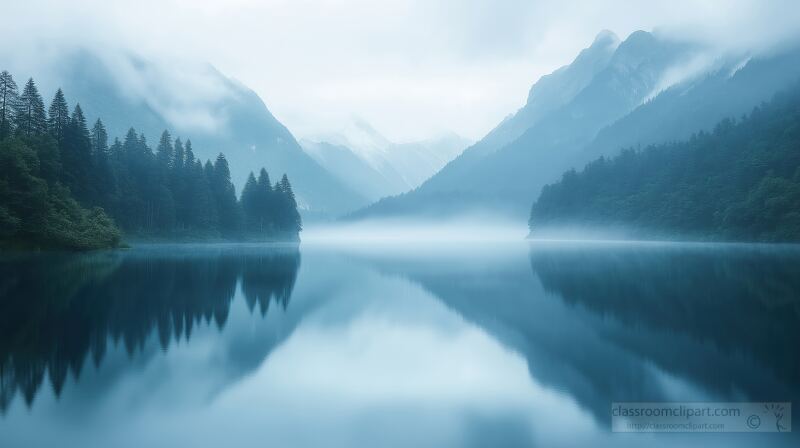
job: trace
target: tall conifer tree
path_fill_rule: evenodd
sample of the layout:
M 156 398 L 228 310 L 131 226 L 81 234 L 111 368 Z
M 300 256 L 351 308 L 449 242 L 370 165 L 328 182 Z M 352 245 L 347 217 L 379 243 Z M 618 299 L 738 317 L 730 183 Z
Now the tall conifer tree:
M 259 194 L 258 189 L 258 183 L 252 171 L 250 173 L 241 194 L 241 204 L 244 217 L 245 230 L 248 232 L 254 233 L 259 231 L 259 223 L 260 205 L 258 199 Z
M 220 228 L 220 232 L 224 235 L 231 235 L 238 232 L 240 223 L 240 213 L 235 193 L 235 189 L 231 181 L 230 170 L 226 159 L 223 154 L 219 154 L 213 166 L 213 170 L 211 182 L 211 189 L 216 203 Z
M 61 89 L 59 87 L 49 107 L 47 124 L 49 133 L 56 141 L 59 146 L 63 145 L 65 134 L 70 123 L 70 119 L 68 105 Z
M 170 133 L 166 130 L 164 130 L 160 138 L 159 143 L 156 150 L 156 155 L 158 160 L 162 167 L 166 168 L 170 168 L 173 162 L 173 150 L 172 139 Z
M 95 189 L 98 194 L 98 203 L 107 209 L 111 209 L 116 196 L 117 190 L 116 181 L 112 171 L 109 152 L 107 131 L 101 120 L 97 119 L 91 131 L 91 149 L 94 168 L 93 170 L 97 183 Z
M 0 73 L 0 140 L 10 136 L 13 130 L 14 118 L 14 114 L 19 98 L 18 88 L 12 76 L 5 70 Z
M 96 204 L 95 187 L 102 188 L 98 185 L 94 185 L 92 177 L 94 172 L 91 154 L 91 141 L 85 117 L 79 104 L 76 104 L 69 122 L 64 131 L 63 143 L 61 147 L 62 173 L 62 180 L 80 202 Z
M 262 167 L 259 174 L 258 181 L 257 197 L 258 205 L 258 223 L 260 232 L 271 230 L 274 228 L 274 218 L 275 212 L 274 207 L 276 203 L 273 196 L 273 192 L 269 176 L 265 168 Z
M 14 114 L 16 132 L 23 137 L 32 137 L 42 135 L 46 132 L 46 120 L 44 104 L 33 79 L 31 77 L 25 85 L 16 105 L 16 110 Z

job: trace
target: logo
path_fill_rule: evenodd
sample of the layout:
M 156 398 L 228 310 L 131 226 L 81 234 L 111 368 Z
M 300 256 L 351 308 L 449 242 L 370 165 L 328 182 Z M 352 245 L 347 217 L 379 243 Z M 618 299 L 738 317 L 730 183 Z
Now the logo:
M 784 413 L 785 409 L 783 405 L 779 403 L 768 403 L 764 405 L 765 412 L 774 416 L 775 422 L 776 432 L 783 432 L 787 431 L 787 427 L 783 423 Z
M 747 426 L 752 429 L 756 429 L 760 427 L 761 425 L 761 418 L 757 415 L 753 414 L 748 417 L 746 421 Z

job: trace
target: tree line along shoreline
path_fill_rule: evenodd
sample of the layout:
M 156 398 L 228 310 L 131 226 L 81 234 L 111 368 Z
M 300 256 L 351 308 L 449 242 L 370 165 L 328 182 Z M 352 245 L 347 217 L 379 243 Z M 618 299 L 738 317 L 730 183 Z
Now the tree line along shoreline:
M 545 186 L 531 208 L 529 222 L 530 238 L 567 228 L 621 231 L 625 237 L 709 241 L 800 242 L 800 82 L 737 120 L 724 118 L 711 132 L 699 132 L 687 140 L 622 150 L 616 157 L 602 157 L 586 165 L 581 171 L 571 170 L 564 173 L 560 181 Z
M 0 248 L 85 250 L 119 247 L 123 240 L 198 241 L 299 241 L 302 222 L 291 183 L 285 174 L 273 184 L 265 167 L 249 176 L 241 194 L 237 197 L 227 160 L 223 153 L 204 163 L 195 156 L 191 141 L 175 138 L 165 129 L 153 150 L 144 136 L 131 127 L 122 139 L 116 138 L 111 142 L 100 117 L 90 128 L 79 102 L 70 110 L 63 91 L 58 88 L 47 110 L 32 77 L 20 89 L 7 70 L 0 74 Z

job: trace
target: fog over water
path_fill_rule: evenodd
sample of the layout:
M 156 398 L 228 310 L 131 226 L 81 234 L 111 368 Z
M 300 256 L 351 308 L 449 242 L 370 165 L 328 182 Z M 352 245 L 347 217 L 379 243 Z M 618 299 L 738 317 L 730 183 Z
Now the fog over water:
M 359 244 L 406 244 L 486 242 L 520 242 L 528 235 L 527 225 L 518 221 L 483 217 L 474 214 L 467 216 L 460 216 L 449 219 L 370 219 L 351 222 L 317 223 L 309 224 L 302 234 L 303 243 L 320 244 L 340 244 L 344 245 Z
M 312 222 L 306 225 L 301 237 L 304 244 L 315 245 L 356 246 L 366 244 L 372 245 L 401 246 L 417 249 L 433 244 L 446 246 L 470 243 L 474 244 L 489 243 L 520 243 L 526 241 L 533 243 L 552 243 L 565 242 L 588 243 L 673 244 L 726 244 L 726 241 L 706 241 L 677 234 L 661 234 L 644 235 L 637 229 L 620 226 L 551 226 L 531 231 L 526 223 L 512 219 L 500 219 L 484 214 L 473 213 L 444 219 L 396 218 L 379 218 L 354 221 Z
M 393 241 L 388 248 L 377 237 L 366 244 L 319 244 L 324 238 L 295 247 L 255 244 L 185 245 L 143 245 L 127 251 L 72 255 L 38 254 L 0 259 L 0 274 L 13 280 L 0 301 L 0 373 L 0 447 L 264 446 L 550 446 L 667 447 L 796 446 L 796 434 L 616 434 L 609 432 L 609 408 L 612 401 L 796 401 L 800 368 L 797 358 L 800 254 L 796 248 L 696 244 L 526 243 L 518 233 L 476 227 L 448 242 Z M 483 236 L 485 244 L 464 242 L 474 233 Z M 414 229 L 441 238 L 446 230 Z
M 168 0 L 0 0 L 0 72 L 8 69 L 25 94 L 18 98 L 7 74 L 0 133 L 0 448 L 514 448 L 519 447 L 800 448 L 800 243 L 800 213 L 800 0 Z M 614 414 L 615 404 L 758 403 L 731 426 L 744 432 L 711 431 L 706 421 L 667 428 Z M 42 113 L 30 76 L 45 99 Z M 773 405 L 792 402 L 795 416 Z M 615 433 L 620 427 L 648 433 Z

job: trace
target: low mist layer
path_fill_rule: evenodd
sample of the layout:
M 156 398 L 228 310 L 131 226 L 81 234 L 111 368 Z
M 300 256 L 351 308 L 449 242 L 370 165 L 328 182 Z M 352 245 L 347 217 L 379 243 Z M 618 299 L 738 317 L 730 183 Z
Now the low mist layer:
M 528 232 L 524 223 L 485 216 L 469 215 L 446 220 L 378 219 L 353 222 L 309 225 L 304 231 L 302 238 L 304 243 L 343 244 L 359 243 L 370 244 L 376 243 L 387 244 L 424 243 L 449 242 L 455 243 L 478 242 L 502 242 L 523 241 Z

